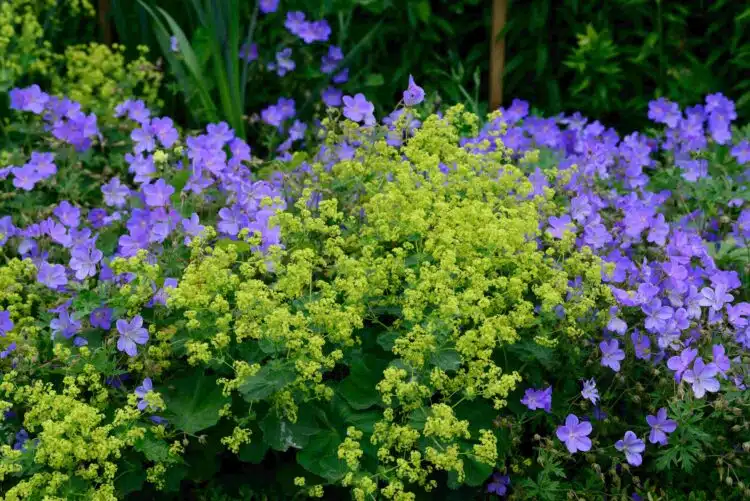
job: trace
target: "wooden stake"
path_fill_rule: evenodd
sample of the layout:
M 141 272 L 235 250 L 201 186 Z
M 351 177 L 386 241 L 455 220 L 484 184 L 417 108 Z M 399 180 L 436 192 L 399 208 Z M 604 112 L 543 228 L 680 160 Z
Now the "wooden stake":
M 105 44 L 110 45 L 113 43 L 113 34 L 110 19 L 110 15 L 111 7 L 110 0 L 98 0 L 98 21 L 103 41 Z
M 490 77 L 489 79 L 490 93 L 489 101 L 491 110 L 495 110 L 500 107 L 502 103 L 503 77 L 505 53 L 505 41 L 504 36 L 498 39 L 498 34 L 502 32 L 506 22 L 508 0 L 492 0 L 492 25 L 490 55 Z

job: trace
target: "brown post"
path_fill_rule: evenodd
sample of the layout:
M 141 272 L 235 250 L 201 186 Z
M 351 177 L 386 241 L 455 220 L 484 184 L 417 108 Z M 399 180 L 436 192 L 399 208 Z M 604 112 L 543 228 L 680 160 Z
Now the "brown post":
M 98 21 L 103 41 L 106 45 L 111 45 L 113 41 L 113 34 L 109 16 L 111 9 L 110 0 L 98 0 L 98 7 L 97 11 L 98 17 Z
M 505 53 L 505 36 L 498 38 L 498 34 L 502 31 L 505 26 L 507 13 L 507 6 L 508 0 L 492 0 L 492 22 L 490 56 L 490 76 L 489 80 L 490 92 L 490 109 L 494 110 L 500 107 L 502 103 L 503 77 Z

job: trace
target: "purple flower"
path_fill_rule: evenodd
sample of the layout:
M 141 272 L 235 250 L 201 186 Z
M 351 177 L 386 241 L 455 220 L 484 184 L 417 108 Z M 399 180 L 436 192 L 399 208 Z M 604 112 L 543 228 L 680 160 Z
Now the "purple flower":
M 72 317 L 66 309 L 63 309 L 56 318 L 51 321 L 50 326 L 52 330 L 53 337 L 60 332 L 67 340 L 81 330 L 81 322 Z
M 244 43 L 240 49 L 239 53 L 239 57 L 248 63 L 249 63 L 258 59 L 258 48 L 257 44 L 253 43 L 250 44 Z
M 144 185 L 142 189 L 147 205 L 154 207 L 160 207 L 168 205 L 171 197 L 175 190 L 172 186 L 167 184 L 161 177 L 153 184 Z
M 636 358 L 642 360 L 649 360 L 651 356 L 650 343 L 650 338 L 646 335 L 641 334 L 638 332 L 633 332 L 631 335 L 631 340 L 634 346 L 635 354 Z
M 121 208 L 125 206 L 127 199 L 130 193 L 130 189 L 121 183 L 119 177 L 114 177 L 107 184 L 102 185 L 101 190 L 104 196 L 104 200 L 107 205 L 119 208 Z
M 36 114 L 40 114 L 44 111 L 46 106 L 50 99 L 48 94 L 44 93 L 38 85 L 35 84 L 23 89 L 19 88 L 12 89 L 9 94 L 10 98 L 10 104 L 12 109 L 20 111 L 28 111 Z
M 95 309 L 91 312 L 89 320 L 92 327 L 100 328 L 104 330 L 108 330 L 111 328 L 113 309 L 106 307 L 100 307 Z
M 10 312 L 6 310 L 2 310 L 0 313 L 0 336 L 5 336 L 9 331 L 13 329 L 14 323 L 10 316 Z
M 244 219 L 243 215 L 237 206 L 230 208 L 224 208 L 220 209 L 219 214 L 220 219 L 218 226 L 219 231 L 231 236 L 236 236 L 240 230 Z
M 713 363 L 717 368 L 719 373 L 726 379 L 727 377 L 726 372 L 730 370 L 731 364 L 730 359 L 726 355 L 724 346 L 720 344 L 712 346 L 712 353 Z
M 117 349 L 132 357 L 137 356 L 137 345 L 143 345 L 148 341 L 149 337 L 148 331 L 142 327 L 143 319 L 140 315 L 137 315 L 129 322 L 123 319 L 117 320 L 116 325 L 118 331 L 120 335 L 117 342 Z
M 327 21 L 323 20 L 316 21 L 302 23 L 297 33 L 294 33 L 298 36 L 307 44 L 313 43 L 319 41 L 324 42 L 328 40 L 331 33 L 331 29 Z
M 542 390 L 538 390 L 531 388 L 527 389 L 521 403 L 527 406 L 530 410 L 543 409 L 547 412 L 551 412 L 552 394 L 552 386 Z
M 681 352 L 679 356 L 674 356 L 667 360 L 667 367 L 675 372 L 674 376 L 677 383 L 681 381 L 683 373 L 687 370 L 690 364 L 695 358 L 698 352 L 696 349 L 686 348 Z
M 610 315 L 610 319 L 607 325 L 607 329 L 611 331 L 621 335 L 627 333 L 628 326 L 626 322 L 617 316 L 619 311 L 617 307 L 611 307 L 609 311 Z
M 347 82 L 349 78 L 349 68 L 344 68 L 332 78 L 332 82 L 335 84 L 343 84 Z
M 719 284 L 712 288 L 706 287 L 702 288 L 700 292 L 702 296 L 699 302 L 700 306 L 709 307 L 715 311 L 720 311 L 726 303 L 730 303 L 734 299 L 733 295 L 728 293 L 725 285 Z
M 660 408 L 655 416 L 651 415 L 647 415 L 646 420 L 651 428 L 649 436 L 649 441 L 653 444 L 658 443 L 665 446 L 668 442 L 667 434 L 675 431 L 677 424 L 674 420 L 668 419 L 666 408 Z
M 268 64 L 268 69 L 272 71 L 275 70 L 278 76 L 282 77 L 296 68 L 296 65 L 293 59 L 291 59 L 292 53 L 292 48 L 286 48 L 276 53 L 276 62 Z
M 584 230 L 584 243 L 590 246 L 594 249 L 600 249 L 612 241 L 612 237 L 603 224 L 599 223 L 593 223 L 586 226 Z
M 738 163 L 743 164 L 750 162 L 750 142 L 744 140 L 731 148 L 731 154 L 735 159 Z
M 408 87 L 403 93 L 403 101 L 406 106 L 415 106 L 419 104 L 423 101 L 425 97 L 425 93 L 424 89 L 416 84 L 412 76 L 413 75 L 409 75 Z
M 150 305 L 158 304 L 161 305 L 166 306 L 169 294 L 169 290 L 178 287 L 178 280 L 174 278 L 165 278 L 164 282 L 163 287 L 158 289 L 153 296 Z
M 492 476 L 492 481 L 488 484 L 486 489 L 487 493 L 494 494 L 498 496 L 505 496 L 507 492 L 507 489 L 510 484 L 510 480 L 509 476 L 505 475 L 495 472 Z
M 24 451 L 26 450 L 26 443 L 30 437 L 28 433 L 25 429 L 21 428 L 15 435 L 15 442 L 13 445 L 13 450 L 17 450 Z
M 328 53 L 321 58 L 321 73 L 329 74 L 336 70 L 337 66 L 344 58 L 342 50 L 338 46 L 330 45 L 328 51 Z
M 172 119 L 168 117 L 164 117 L 160 118 L 156 118 L 152 119 L 150 127 L 151 131 L 165 148 L 171 148 L 179 138 L 179 134 L 174 126 Z
M 260 11 L 264 14 L 275 13 L 278 8 L 279 4 L 279 0 L 260 0 L 259 5 Z
M 623 439 L 616 442 L 614 447 L 619 451 L 624 452 L 628 463 L 633 466 L 639 466 L 642 462 L 642 457 L 641 453 L 645 451 L 645 443 L 635 435 L 635 433 L 631 431 L 626 431 Z
M 569 215 L 566 214 L 559 217 L 555 216 L 551 216 L 548 221 L 550 226 L 546 231 L 546 233 L 555 238 L 562 239 L 566 231 L 572 232 L 576 232 L 576 225 L 572 221 Z
M 641 309 L 646 315 L 645 323 L 644 324 L 646 329 L 652 332 L 657 332 L 662 330 L 667 326 L 667 321 L 671 319 L 674 313 L 672 308 L 668 306 L 662 306 L 662 301 L 658 298 L 653 298 L 649 303 L 642 306 Z
M 170 39 L 170 48 L 171 52 L 176 53 L 180 52 L 179 51 L 179 45 L 178 40 L 176 36 L 171 36 Z
M 348 96 L 343 96 L 344 109 L 343 113 L 346 118 L 356 122 L 363 122 L 367 125 L 373 125 L 375 121 L 373 114 L 374 110 L 374 105 L 366 99 L 364 95 L 358 92 L 354 97 Z
M 590 450 L 592 445 L 591 441 L 588 437 L 592 430 L 591 424 L 588 421 L 580 422 L 578 417 L 570 413 L 566 418 L 565 425 L 557 428 L 556 434 L 559 440 L 564 442 L 569 452 L 573 454 L 579 451 L 585 452 Z
M 30 191 L 34 188 L 36 183 L 40 181 L 41 179 L 36 169 L 33 165 L 26 164 L 24 167 L 13 167 L 11 170 L 14 177 L 13 182 L 13 186 L 17 188 L 22 189 L 25 191 Z
M 714 363 L 705 364 L 701 357 L 697 357 L 693 364 L 693 368 L 685 371 L 683 375 L 683 379 L 692 385 L 693 392 L 696 398 L 702 398 L 706 392 L 718 392 L 720 387 L 718 380 L 715 377 L 719 371 Z
M 146 395 L 153 390 L 152 380 L 149 378 L 145 378 L 142 383 L 142 385 L 137 387 L 134 393 L 140 399 L 136 407 L 141 411 L 145 410 L 149 405 L 146 399 Z
M 304 136 L 307 129 L 307 125 L 305 123 L 298 120 L 295 121 L 289 130 L 289 139 L 293 141 L 300 140 L 304 139 Z
M 17 349 L 17 343 L 15 342 L 11 342 L 4 350 L 0 351 L 0 359 L 4 359 L 6 358 Z
M 135 142 L 134 151 L 136 154 L 146 152 L 151 152 L 156 148 L 156 144 L 152 129 L 150 125 L 146 123 L 144 123 L 141 128 L 137 128 L 132 131 L 130 137 Z
M 323 101 L 326 106 L 331 107 L 336 107 L 341 106 L 342 102 L 342 91 L 333 87 L 329 87 L 322 91 L 321 96 Z
M 670 101 L 662 97 L 657 100 L 649 102 L 648 118 L 656 123 L 666 124 L 669 128 L 675 128 L 682 117 L 678 104 Z
M 94 276 L 96 273 L 96 266 L 103 256 L 103 252 L 92 246 L 87 245 L 73 248 L 69 265 L 72 270 L 76 271 L 75 276 L 78 280 L 82 280 L 90 276 Z
M 599 346 L 602 353 L 601 366 L 609 367 L 616 372 L 620 370 L 620 363 L 625 357 L 624 351 L 619 348 L 619 342 L 615 339 L 608 341 L 602 341 Z
M 298 35 L 300 31 L 306 23 L 305 13 L 298 11 L 287 12 L 287 16 L 284 24 L 287 30 L 293 34 Z
M 517 99 L 514 99 L 511 103 L 511 105 L 508 109 L 503 111 L 502 118 L 505 121 L 510 124 L 514 124 L 521 120 L 527 116 L 529 111 L 529 103 L 525 101 Z
M 57 174 L 57 168 L 54 162 L 54 153 L 48 153 L 32 152 L 28 165 L 32 165 L 35 169 L 40 179 L 45 179 Z
M 594 404 L 596 404 L 599 398 L 600 398 L 596 387 L 596 383 L 594 379 L 591 379 L 583 382 L 583 388 L 581 394 L 584 398 L 590 401 Z
M 64 266 L 59 264 L 51 264 L 44 261 L 39 268 L 37 276 L 37 281 L 52 289 L 56 289 L 67 284 L 68 281 L 66 275 Z

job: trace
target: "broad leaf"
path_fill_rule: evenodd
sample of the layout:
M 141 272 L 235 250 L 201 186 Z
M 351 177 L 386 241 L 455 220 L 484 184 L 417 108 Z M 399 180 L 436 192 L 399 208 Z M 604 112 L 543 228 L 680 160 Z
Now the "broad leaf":
M 215 425 L 220 420 L 219 411 L 227 402 L 220 388 L 216 383 L 217 377 L 194 374 L 175 381 L 170 385 L 171 389 L 163 396 L 167 407 L 167 411 L 171 414 L 170 421 L 177 429 L 193 434 Z
M 347 467 L 346 462 L 338 458 L 337 450 L 343 439 L 336 431 L 331 430 L 315 435 L 305 447 L 297 453 L 297 461 L 308 471 L 324 478 L 331 482 L 334 482 L 342 478 L 347 473 Z
M 296 372 L 292 366 L 283 364 L 277 361 L 272 361 L 261 368 L 259 372 L 253 376 L 248 377 L 239 388 L 239 391 L 245 400 L 249 402 L 262 400 L 270 396 L 274 393 L 282 389 L 296 378 Z

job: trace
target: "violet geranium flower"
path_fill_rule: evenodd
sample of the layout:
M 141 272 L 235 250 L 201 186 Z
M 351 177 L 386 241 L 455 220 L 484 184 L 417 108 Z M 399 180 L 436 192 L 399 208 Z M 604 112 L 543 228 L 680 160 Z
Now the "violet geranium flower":
M 117 320 L 116 325 L 118 331 L 120 335 L 117 342 L 117 349 L 132 357 L 137 356 L 137 345 L 143 345 L 148 341 L 149 337 L 148 331 L 142 327 L 143 319 L 140 315 L 137 315 L 129 322 L 123 319 Z
M 580 422 L 578 417 L 573 414 L 569 414 L 566 419 L 565 425 L 558 427 L 556 433 L 558 439 L 564 442 L 569 452 L 573 454 L 579 451 L 585 452 L 590 450 L 592 445 L 590 438 L 588 436 L 592 430 L 592 424 L 586 421 Z
M 718 392 L 720 387 L 719 383 L 715 376 L 718 374 L 719 370 L 714 363 L 705 364 L 702 358 L 698 356 L 693 363 L 693 368 L 685 371 L 683 375 L 683 379 L 692 385 L 693 392 L 696 398 L 702 398 L 706 392 Z
M 635 433 L 631 431 L 627 431 L 625 434 L 623 439 L 616 442 L 614 447 L 619 451 L 624 452 L 628 463 L 633 466 L 639 466 L 642 462 L 642 457 L 641 453 L 645 450 L 645 443 L 635 435 Z
M 551 411 L 552 391 L 552 387 L 550 386 L 545 389 L 539 390 L 528 388 L 521 402 L 531 410 L 542 409 L 549 413 Z
M 596 383 L 594 379 L 589 379 L 591 380 L 584 381 L 582 390 L 581 395 L 586 399 L 590 401 L 594 404 L 596 404 L 598 399 L 600 398 L 596 387 Z
M 616 372 L 620 370 L 620 363 L 625 357 L 624 351 L 619 348 L 619 344 L 617 340 L 613 339 L 608 342 L 603 340 L 600 344 L 600 348 L 602 355 L 601 365 L 610 368 Z
M 668 419 L 666 408 L 660 408 L 655 416 L 651 415 L 647 415 L 646 420 L 651 428 L 648 441 L 654 444 L 658 443 L 662 445 L 666 445 L 668 441 L 667 434 L 675 431 L 677 424 L 674 420 Z

